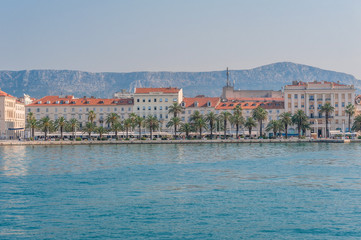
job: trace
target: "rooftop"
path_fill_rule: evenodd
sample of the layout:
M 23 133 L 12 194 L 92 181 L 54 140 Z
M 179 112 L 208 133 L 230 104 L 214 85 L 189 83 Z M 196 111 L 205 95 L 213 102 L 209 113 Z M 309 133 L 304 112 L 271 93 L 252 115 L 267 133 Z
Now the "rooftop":
M 178 88 L 174 88 L 168 87 L 170 88 L 136 88 L 135 90 L 135 94 L 144 94 L 157 92 L 166 93 L 177 93 L 181 90 Z
M 81 98 L 74 98 L 74 96 L 67 96 L 63 97 L 55 96 L 46 96 L 26 106 L 57 106 L 62 105 L 83 106 L 95 106 L 100 105 L 98 106 L 111 105 L 133 105 L 133 99 L 125 98 L 127 99 L 116 99 L 118 98 L 106 99 L 95 98 L 93 97 L 89 98 L 85 97 Z
M 183 101 L 185 105 L 186 109 L 188 107 L 217 107 L 215 106 L 220 102 L 220 98 L 216 97 L 196 97 L 194 98 L 184 98 Z M 196 105 L 195 103 L 197 103 L 197 106 Z M 207 104 L 209 103 L 210 105 Z

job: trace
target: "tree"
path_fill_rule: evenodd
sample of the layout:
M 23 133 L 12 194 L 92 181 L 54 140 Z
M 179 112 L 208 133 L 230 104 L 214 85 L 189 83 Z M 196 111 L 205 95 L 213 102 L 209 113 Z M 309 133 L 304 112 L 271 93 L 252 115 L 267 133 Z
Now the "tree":
M 136 120 L 138 116 L 139 115 L 134 114 L 136 113 L 131 113 L 130 115 L 129 113 L 129 118 L 131 121 L 131 125 L 132 131 L 135 131 L 135 129 L 137 125 Z
M 189 123 L 183 123 L 182 125 L 181 123 L 180 132 L 184 132 L 186 136 L 187 140 L 189 138 L 189 134 L 193 129 L 192 125 Z
M 256 125 L 257 125 L 255 120 L 251 117 L 249 117 L 246 121 L 244 125 L 247 129 L 248 128 L 249 133 L 249 137 L 253 136 L 252 135 L 252 128 L 256 127 Z
M 96 131 L 99 135 L 99 139 L 102 140 L 102 137 L 104 133 L 107 133 L 107 129 L 106 129 L 102 126 L 100 126 L 96 128 Z
M 259 106 L 257 108 L 253 109 L 252 113 L 252 117 L 259 122 L 260 130 L 260 137 L 264 136 L 263 135 L 262 132 L 262 128 L 263 120 L 264 122 L 267 118 L 267 114 L 268 114 L 266 110 Z
M 113 128 L 113 125 L 118 121 L 119 117 L 119 115 L 115 113 L 109 113 L 106 118 L 106 123 L 110 125 L 111 128 Z
M 121 121 L 117 120 L 114 122 L 113 122 L 111 127 L 112 131 L 115 133 L 115 137 L 118 141 L 118 132 L 124 130 L 124 127 Z
M 305 114 L 303 110 L 297 110 L 295 114 L 293 115 L 291 119 L 293 124 L 297 125 L 298 133 L 298 138 L 302 137 L 301 136 L 301 131 L 303 127 L 303 125 L 308 124 L 308 118 L 306 114 Z
M 231 119 L 229 118 L 233 115 L 231 113 L 227 111 L 224 111 L 220 113 L 220 116 L 223 122 L 224 132 L 224 137 L 226 140 L 227 136 L 227 122 Z
M 233 113 L 233 114 L 230 118 L 230 122 L 234 125 L 236 126 L 236 137 L 238 140 L 239 134 L 239 128 L 244 122 L 244 117 L 242 115 L 242 110 L 240 106 L 238 105 L 234 108 Z
M 277 132 L 281 130 L 279 129 L 282 129 L 283 125 L 280 121 L 276 120 L 270 120 L 265 130 L 269 132 L 272 131 L 273 133 L 273 138 L 276 138 L 277 136 Z
M 136 116 L 135 121 L 136 125 L 138 126 L 139 132 L 139 141 L 141 138 L 141 128 L 144 121 L 144 118 L 140 117 L 141 116 Z
M 124 128 L 126 131 L 126 137 L 128 140 L 129 136 L 129 129 L 133 128 L 132 127 L 132 120 L 133 119 L 129 118 L 125 120 L 124 121 Z
M 96 127 L 94 123 L 90 122 L 87 122 L 85 126 L 86 127 L 82 127 L 84 128 L 82 129 L 84 133 L 88 133 L 88 137 L 90 140 L 91 136 L 91 133 L 96 131 Z
M 356 109 L 355 111 L 355 106 L 353 104 L 349 104 L 346 106 L 346 110 L 345 111 L 348 116 L 348 129 L 350 133 L 351 131 L 351 117 L 354 116 Z
M 202 130 L 205 129 L 206 129 L 207 125 L 207 123 L 204 117 L 202 115 L 194 121 L 194 125 L 197 130 L 198 130 L 200 135 L 199 136 L 201 140 L 202 138 Z
M 54 126 L 54 124 L 52 120 L 47 116 L 39 120 L 37 124 L 39 129 L 43 132 L 44 132 L 44 139 L 47 140 L 47 136 L 48 132 L 51 132 L 53 130 Z
M 356 116 L 354 120 L 354 122 L 352 128 L 353 131 L 361 131 L 361 114 L 360 114 Z
M 209 127 L 211 135 L 210 136 L 212 140 L 213 138 L 213 130 L 217 120 L 217 115 L 213 112 L 209 112 L 210 113 L 206 114 L 206 117 L 205 118 L 209 125 Z
M 159 121 L 155 116 L 149 115 L 148 116 L 145 120 L 145 124 L 148 129 L 149 129 L 150 133 L 150 139 L 154 138 L 152 137 L 153 131 L 159 128 Z
M 190 120 L 191 122 L 195 122 L 195 121 L 203 116 L 198 110 L 195 110 L 191 116 L 190 115 Z
M 56 120 L 55 123 L 55 128 L 56 130 L 60 130 L 61 135 L 60 139 L 61 138 L 62 141 L 63 139 L 63 132 L 65 129 L 65 125 L 66 127 L 67 122 L 63 116 L 62 116 Z
M 72 135 L 73 140 L 75 140 L 75 132 L 78 127 L 79 129 L 79 123 L 77 119 L 73 118 L 69 120 L 68 124 L 70 129 L 71 129 Z
M 285 134 L 286 140 L 288 137 L 288 126 L 292 124 L 292 114 L 288 112 L 285 112 L 280 115 L 280 120 L 283 125 L 284 125 Z
M 183 110 L 183 108 L 179 103 L 175 102 L 177 103 L 173 103 L 173 105 L 169 106 L 168 111 L 169 114 L 173 114 L 174 117 L 177 117 Z
M 326 137 L 330 137 L 328 126 L 328 121 L 331 113 L 335 111 L 334 110 L 335 108 L 328 102 L 326 103 L 322 106 L 321 105 L 320 113 L 325 113 L 326 121 Z
M 92 110 L 88 112 L 88 120 L 90 123 L 94 123 L 94 121 L 96 117 L 96 113 Z
M 34 141 L 35 133 L 35 128 L 37 128 L 37 122 L 33 113 L 31 112 L 29 112 L 26 119 L 27 123 L 27 127 L 31 129 L 31 136 Z
M 181 121 L 179 117 L 173 117 L 173 119 L 172 117 L 168 123 L 167 123 L 166 127 L 169 128 L 173 126 L 174 128 L 174 138 L 176 138 L 177 134 L 177 128 L 181 123 Z

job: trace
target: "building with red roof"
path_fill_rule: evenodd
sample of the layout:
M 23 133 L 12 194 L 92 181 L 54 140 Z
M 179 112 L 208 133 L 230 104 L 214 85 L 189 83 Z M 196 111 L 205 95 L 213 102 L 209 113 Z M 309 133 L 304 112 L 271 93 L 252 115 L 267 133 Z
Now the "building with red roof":
M 22 103 L 15 97 L 7 93 L 0 89 L 0 139 L 15 139 L 24 136 L 25 124 L 25 105 Z

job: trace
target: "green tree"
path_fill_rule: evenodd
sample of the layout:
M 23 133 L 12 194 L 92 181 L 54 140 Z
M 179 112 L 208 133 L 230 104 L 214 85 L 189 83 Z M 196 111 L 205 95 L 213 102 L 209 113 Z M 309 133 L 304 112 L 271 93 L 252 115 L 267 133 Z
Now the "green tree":
M 73 118 L 69 120 L 68 125 L 71 130 L 72 134 L 72 137 L 74 141 L 75 139 L 75 133 L 77 128 L 79 128 L 79 123 L 77 119 Z
M 360 114 L 356 116 L 354 120 L 353 127 L 352 125 L 352 130 L 358 132 L 356 131 L 361 131 L 361 114 Z
M 198 130 L 200 135 L 199 136 L 200 139 L 202 139 L 202 131 L 203 129 L 207 129 L 207 123 L 204 117 L 202 115 L 194 121 L 194 125 L 197 130 Z
M 172 117 L 168 123 L 167 123 L 166 127 L 169 128 L 173 126 L 174 128 L 174 138 L 176 138 L 177 134 L 177 129 L 178 127 L 181 123 L 181 121 L 179 117 L 173 117 L 173 119 Z
M 209 125 L 210 132 L 211 136 L 210 134 L 211 139 L 213 139 L 213 130 L 217 121 L 217 114 L 216 114 L 213 112 L 209 112 L 209 113 L 205 115 L 207 116 L 205 118 Z
M 37 124 L 39 129 L 43 132 L 44 132 L 44 139 L 47 140 L 47 134 L 51 132 L 53 130 L 54 126 L 54 124 L 52 120 L 47 116 L 42 118 L 38 121 L 38 123 Z
M 111 128 L 112 130 L 115 134 L 115 137 L 117 141 L 118 139 L 118 133 L 119 131 L 123 131 L 124 129 L 124 127 L 121 121 L 117 119 L 114 123 L 113 121 Z
M 252 135 L 252 128 L 256 127 L 257 124 L 255 120 L 251 117 L 249 117 L 246 121 L 244 125 L 248 130 L 249 132 L 249 137 L 253 136 Z
M 297 125 L 298 135 L 299 139 L 301 136 L 301 131 L 304 125 L 308 124 L 308 118 L 306 114 L 305 114 L 303 110 L 297 110 L 295 114 L 293 115 L 291 119 L 293 124 Z
M 227 123 L 229 122 L 230 118 L 232 115 L 231 113 L 227 111 L 224 111 L 220 113 L 220 116 L 223 122 L 224 133 L 224 137 L 226 140 L 227 136 Z
M 31 136 L 34 141 L 35 133 L 35 128 L 37 128 L 37 120 L 35 118 L 34 114 L 31 112 L 29 112 L 26 119 L 27 123 L 27 128 L 30 128 L 31 130 Z
M 88 134 L 89 141 L 91 138 L 91 133 L 96 131 L 96 127 L 94 123 L 90 122 L 87 122 L 85 126 L 84 126 L 82 130 L 83 130 L 83 132 Z
M 102 126 L 100 126 L 96 128 L 96 131 L 99 135 L 99 139 L 102 140 L 102 138 L 103 134 L 107 133 L 107 129 Z
M 288 112 L 285 112 L 280 115 L 280 119 L 282 123 L 284 126 L 285 136 L 287 140 L 288 137 L 288 126 L 292 124 L 292 114 Z
M 346 110 L 345 111 L 348 116 L 348 129 L 351 133 L 351 117 L 355 115 L 356 110 L 354 105 L 353 104 L 349 104 L 346 106 Z
M 277 120 L 272 120 L 270 121 L 269 121 L 268 125 L 267 125 L 265 130 L 269 132 L 273 131 L 273 138 L 276 138 L 277 136 L 277 132 L 281 130 L 283 127 L 283 123 L 282 125 L 281 121 Z
M 138 127 L 139 133 L 139 141 L 141 138 L 141 128 L 144 122 L 144 118 L 139 116 L 136 116 L 135 122 Z
M 236 126 L 236 136 L 237 140 L 239 136 L 239 127 L 243 125 L 241 124 L 244 124 L 244 117 L 242 115 L 242 110 L 240 106 L 238 105 L 234 108 L 233 113 L 233 114 L 230 118 L 230 122 L 234 125 Z
M 186 136 L 187 139 L 189 139 L 189 133 L 193 131 L 193 128 L 191 124 L 189 123 L 183 123 L 182 125 L 181 123 L 180 132 L 184 132 Z
M 150 133 L 150 139 L 153 139 L 153 131 L 157 130 L 159 127 L 159 119 L 158 121 L 157 117 L 151 115 L 147 115 L 149 116 L 145 119 L 145 124 L 148 129 L 149 129 Z
M 253 109 L 252 113 L 252 117 L 256 120 L 258 121 L 260 128 L 260 134 L 261 138 L 263 136 L 262 132 L 262 128 L 263 122 L 264 121 L 267 119 L 267 114 L 268 114 L 266 110 L 259 106 L 257 108 Z
M 177 103 L 173 103 L 173 105 L 169 106 L 168 111 L 169 114 L 173 114 L 173 117 L 177 117 L 183 110 L 183 108 L 180 104 L 176 102 Z
M 92 110 L 88 112 L 88 120 L 90 123 L 94 123 L 94 121 L 96 118 L 96 113 Z
M 129 131 L 132 127 L 132 120 L 131 118 L 127 118 L 124 122 L 124 128 L 126 131 L 126 137 L 128 140 L 129 136 Z
M 119 120 L 119 115 L 115 113 L 109 113 L 106 118 L 106 123 L 109 124 L 111 129 L 112 129 L 114 124 Z
M 192 113 L 194 114 L 191 114 L 190 119 L 191 122 L 195 122 L 195 121 L 203 116 L 198 110 L 196 110 Z
M 322 106 L 321 105 L 320 113 L 325 113 L 326 123 L 326 137 L 330 137 L 328 125 L 329 118 L 331 113 L 335 111 L 334 110 L 335 108 L 328 102 L 326 103 Z
M 56 120 L 55 123 L 55 129 L 60 131 L 61 135 L 61 140 L 63 140 L 63 133 L 65 129 L 65 127 L 67 123 L 67 122 L 63 116 L 62 116 Z

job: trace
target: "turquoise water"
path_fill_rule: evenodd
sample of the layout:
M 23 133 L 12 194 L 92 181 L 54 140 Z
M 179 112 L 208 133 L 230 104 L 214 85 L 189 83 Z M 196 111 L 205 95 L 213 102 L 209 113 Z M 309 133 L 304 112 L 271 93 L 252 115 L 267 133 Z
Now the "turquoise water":
M 361 239 L 361 144 L 327 144 L 305 143 L 301 144 L 215 144 L 193 145 L 120 145 L 28 147 L 18 146 L 0 147 L 0 239 L 276 239 Z

